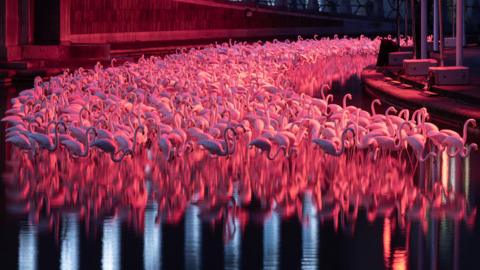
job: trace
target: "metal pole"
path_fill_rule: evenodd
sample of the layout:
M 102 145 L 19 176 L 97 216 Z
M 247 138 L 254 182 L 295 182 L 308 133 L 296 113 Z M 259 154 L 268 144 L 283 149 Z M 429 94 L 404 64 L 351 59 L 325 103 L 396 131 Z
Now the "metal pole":
M 456 34 L 455 27 L 455 17 L 456 5 L 456 1 L 454 0 L 452 0 L 451 13 L 450 12 L 451 17 L 452 35 L 452 37 L 455 37 L 455 32 Z M 447 6 L 448 8 L 448 3 Z
M 462 66 L 463 64 L 463 34 L 464 36 L 463 27 L 463 0 L 457 0 L 456 11 L 456 66 Z
M 442 0 L 438 0 L 438 6 L 439 32 L 439 38 L 440 62 L 440 66 L 444 66 L 444 36 L 443 23 L 442 4 Z
M 414 52 L 413 59 L 416 59 L 417 52 L 418 50 L 416 42 L 417 41 L 416 34 L 416 25 L 415 6 L 415 0 L 411 0 L 411 14 L 412 28 L 412 32 L 413 44 Z
M 400 45 L 400 25 L 401 21 L 400 16 L 400 0 L 396 0 L 396 19 L 397 35 L 397 40 L 399 47 Z
M 407 0 L 405 1 L 404 10 L 404 22 L 405 37 L 404 37 L 407 42 L 408 40 L 408 2 Z
M 463 21 L 463 46 L 466 46 L 466 33 L 465 22 L 465 18 Z M 465 16 L 465 6 L 463 6 L 463 11 L 462 13 L 464 18 Z M 468 14 L 467 17 L 468 19 Z
M 420 5 L 421 10 L 420 14 L 421 24 L 421 42 L 420 40 L 421 58 L 426 60 L 427 56 L 427 0 L 421 0 L 421 7 Z
M 439 50 L 439 46 L 438 42 L 439 36 L 438 30 L 439 26 L 438 19 L 438 0 L 434 0 L 434 8 L 433 13 L 434 17 L 433 24 L 433 49 L 434 51 L 438 51 Z

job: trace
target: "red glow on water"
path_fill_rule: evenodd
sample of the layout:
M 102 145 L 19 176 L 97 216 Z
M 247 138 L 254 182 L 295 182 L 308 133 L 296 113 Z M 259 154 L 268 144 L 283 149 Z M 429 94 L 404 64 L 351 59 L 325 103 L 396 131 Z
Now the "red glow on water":
M 251 167 L 245 167 L 241 157 L 233 157 L 228 160 L 211 160 L 205 153 L 169 163 L 167 167 L 164 160 L 155 167 L 149 159 L 127 161 L 122 164 L 113 165 L 109 159 L 89 160 L 71 158 L 68 153 L 46 154 L 40 157 L 47 166 L 35 166 L 26 154 L 16 151 L 13 155 L 20 160 L 6 162 L 10 169 L 6 176 L 8 209 L 12 213 L 31 216 L 34 223 L 47 221 L 50 226 L 56 222 L 59 214 L 65 211 L 78 213 L 81 220 L 101 219 L 106 216 L 122 216 L 140 230 L 144 227 L 144 212 L 147 205 L 155 204 L 157 208 L 156 220 L 177 224 L 183 217 L 185 209 L 192 203 L 200 208 L 200 219 L 213 224 L 234 224 L 228 221 L 238 218 L 242 228 L 249 222 L 265 222 L 274 211 L 284 218 L 296 218 L 303 222 L 308 222 L 309 217 L 304 215 L 303 194 L 308 191 L 312 192 L 315 210 L 321 221 L 330 221 L 347 231 L 350 224 L 354 225 L 361 208 L 371 222 L 384 217 L 383 243 L 386 263 L 391 265 L 391 219 L 396 211 L 400 220 L 424 220 L 429 217 L 424 210 L 430 207 L 433 217 L 473 220 L 476 212 L 466 208 L 465 203 L 458 195 L 450 193 L 440 201 L 432 200 L 433 204 L 419 199 L 423 196 L 436 198 L 439 189 L 421 189 L 412 185 L 413 177 L 408 171 L 405 161 L 399 163 L 398 158 L 386 156 L 382 160 L 355 162 L 349 156 L 337 157 L 322 156 L 317 163 L 303 163 L 292 171 L 288 160 L 271 162 L 263 155 L 250 156 Z M 296 158 L 309 160 L 305 154 Z M 398 224 L 405 227 L 405 221 Z M 233 228 L 226 227 L 226 233 Z

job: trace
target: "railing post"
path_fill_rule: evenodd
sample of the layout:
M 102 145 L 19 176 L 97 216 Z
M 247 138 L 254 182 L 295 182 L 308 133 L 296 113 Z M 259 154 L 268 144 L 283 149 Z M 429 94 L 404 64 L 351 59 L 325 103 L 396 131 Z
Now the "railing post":
M 420 37 L 421 41 L 420 44 L 421 58 L 426 60 L 427 56 L 427 0 L 421 0 L 421 7 L 420 5 L 421 10 L 420 14 L 421 28 L 421 33 Z
M 405 32 L 404 37 L 405 35 L 405 40 L 408 40 L 408 0 L 405 0 L 404 11 L 404 25 L 405 23 L 404 27 Z
M 418 49 L 417 44 L 417 40 L 416 23 L 416 19 L 415 0 L 410 0 L 411 2 L 411 10 L 412 34 L 413 42 L 414 54 L 413 58 L 416 59 L 417 57 Z
M 463 42 L 464 38 L 463 25 L 463 0 L 457 0 L 456 11 L 456 66 L 462 66 L 463 64 Z
M 440 59 L 440 66 L 444 66 L 444 38 L 443 25 L 442 0 L 438 0 L 438 6 L 439 24 L 439 41 Z
M 439 16 L 438 9 L 438 0 L 434 0 L 433 5 L 434 3 L 433 14 L 433 49 L 434 51 L 438 51 L 439 47 L 438 38 L 439 40 L 439 29 L 438 14 Z

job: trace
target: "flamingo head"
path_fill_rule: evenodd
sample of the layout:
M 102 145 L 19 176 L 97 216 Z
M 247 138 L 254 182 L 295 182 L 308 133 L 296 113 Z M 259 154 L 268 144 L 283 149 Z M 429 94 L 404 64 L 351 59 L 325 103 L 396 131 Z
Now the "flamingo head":
M 470 143 L 470 148 L 475 151 L 478 151 L 478 145 L 476 143 L 472 143 L 471 145 Z
M 476 126 L 476 120 L 472 118 L 471 118 L 466 121 L 467 125 L 470 124 L 471 124 L 471 126 L 475 128 Z
M 245 126 L 241 124 L 238 124 L 233 127 L 234 129 L 234 131 L 238 133 L 238 130 L 242 130 L 243 133 L 246 133 L 250 131 L 251 130 L 248 130 Z
M 67 129 L 67 128 L 66 124 L 62 121 L 58 121 L 55 126 L 55 129 L 58 130 L 60 126 L 62 126 L 65 133 Z
M 392 112 L 396 114 L 398 112 L 396 108 L 393 106 L 391 106 L 387 109 L 386 114 L 389 114 L 387 113 Z
M 143 134 L 141 135 L 145 135 L 146 133 L 146 126 L 140 125 L 136 128 Z

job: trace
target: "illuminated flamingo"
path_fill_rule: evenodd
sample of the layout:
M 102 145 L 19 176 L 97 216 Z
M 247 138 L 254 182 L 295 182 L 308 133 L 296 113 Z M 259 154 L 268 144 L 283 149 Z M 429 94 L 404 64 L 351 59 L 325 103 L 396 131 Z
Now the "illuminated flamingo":
M 351 128 L 347 128 L 342 132 L 341 139 L 341 148 L 337 150 L 337 148 L 335 144 L 330 140 L 324 139 L 313 139 L 312 142 L 319 146 L 324 152 L 330 155 L 337 156 L 339 156 L 343 154 L 345 149 L 345 142 L 348 132 L 352 133 L 355 137 L 355 131 Z
M 67 129 L 66 125 L 62 122 L 59 122 L 55 124 L 54 138 L 54 142 L 52 142 L 52 140 L 50 136 L 40 133 L 34 132 L 28 133 L 29 137 L 36 141 L 39 145 L 40 147 L 45 149 L 49 151 L 50 152 L 54 152 L 59 144 L 59 140 L 58 131 L 61 125 L 65 130 Z
M 128 149 L 122 152 L 120 156 L 116 156 L 117 152 L 117 147 L 115 143 L 112 140 L 108 139 L 97 139 L 89 146 L 91 147 L 95 147 L 100 149 L 105 152 L 110 154 L 111 160 L 115 162 L 119 162 L 123 160 L 123 158 L 127 155 L 133 155 L 133 154 L 132 150 Z
M 269 160 L 274 160 L 283 150 L 284 155 L 286 155 L 286 147 L 283 145 L 278 148 L 276 153 L 273 155 L 271 155 L 272 145 L 270 141 L 266 138 L 261 136 L 259 137 L 254 139 L 249 143 L 249 147 L 255 147 L 259 148 L 262 152 L 266 152 L 266 155 Z
M 210 139 L 206 139 L 198 141 L 198 145 L 201 145 L 213 155 L 220 156 L 227 156 L 233 154 L 235 151 L 235 138 L 237 134 L 234 128 L 229 127 L 225 129 L 224 134 L 224 140 L 223 144 L 219 141 Z M 231 151 L 229 149 L 229 143 L 227 140 L 228 135 L 228 131 L 231 131 L 233 134 L 233 147 Z
M 94 127 L 91 127 L 86 130 L 85 142 L 82 144 L 78 141 L 74 139 L 70 139 L 62 140 L 61 144 L 65 146 L 73 156 L 82 157 L 86 157 L 88 154 L 89 148 L 90 146 L 88 133 L 93 132 L 96 136 L 96 132 Z

